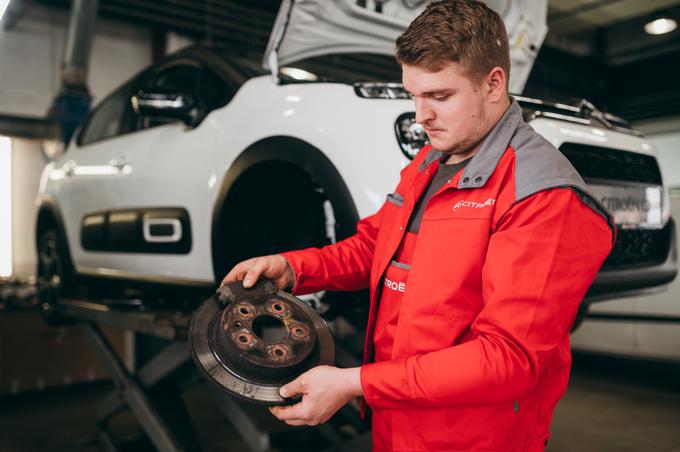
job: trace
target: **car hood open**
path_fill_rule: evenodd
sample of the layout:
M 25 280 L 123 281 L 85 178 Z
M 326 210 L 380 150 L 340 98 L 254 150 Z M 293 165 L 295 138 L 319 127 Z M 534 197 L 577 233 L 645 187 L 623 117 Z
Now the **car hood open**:
M 281 66 L 308 58 L 330 54 L 349 53 L 373 53 L 393 56 L 395 48 L 395 40 L 415 17 L 425 8 L 427 0 L 284 0 L 277 16 L 264 57 L 263 66 L 277 76 Z M 511 63 L 510 92 L 521 94 L 539 49 L 547 32 L 546 20 L 547 0 L 485 0 L 486 4 L 499 13 L 504 18 L 510 41 Z

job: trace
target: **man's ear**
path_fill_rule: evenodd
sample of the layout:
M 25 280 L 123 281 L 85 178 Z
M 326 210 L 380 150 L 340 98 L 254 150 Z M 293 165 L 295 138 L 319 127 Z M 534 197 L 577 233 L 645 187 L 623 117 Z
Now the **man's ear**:
M 487 93 L 489 100 L 493 102 L 497 102 L 507 97 L 507 73 L 500 67 L 493 67 L 487 75 L 486 79 Z

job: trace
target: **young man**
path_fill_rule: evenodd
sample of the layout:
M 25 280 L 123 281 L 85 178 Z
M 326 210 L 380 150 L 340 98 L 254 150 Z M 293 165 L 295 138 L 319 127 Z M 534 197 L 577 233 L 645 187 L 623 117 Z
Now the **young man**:
M 507 35 L 501 17 L 482 4 L 471 0 L 445 0 L 431 3 L 397 40 L 397 59 L 402 65 L 404 86 L 415 98 L 416 120 L 425 127 L 431 142 L 401 174 L 399 185 L 376 214 L 360 221 L 355 235 L 334 245 L 247 260 L 237 265 L 225 278 L 225 283 L 241 279 L 247 288 L 260 277 L 271 278 L 282 288 L 293 286 L 293 293 L 370 288 L 371 302 L 363 367 L 347 369 L 324 366 L 312 369 L 280 389 L 284 398 L 302 394 L 301 403 L 272 409 L 273 415 L 292 425 L 313 425 L 327 421 L 339 408 L 353 398 L 361 395 L 372 412 L 374 450 L 538 451 L 546 447 L 553 410 L 566 389 L 570 365 L 569 332 L 581 300 L 611 248 L 615 229 L 608 211 L 592 196 L 567 159 L 523 122 L 520 107 L 508 95 L 509 56 Z

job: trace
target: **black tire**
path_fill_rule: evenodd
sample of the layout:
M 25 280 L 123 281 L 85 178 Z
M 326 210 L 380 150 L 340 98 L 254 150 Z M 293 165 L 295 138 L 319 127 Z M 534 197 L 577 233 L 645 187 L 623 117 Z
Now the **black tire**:
M 218 247 L 220 251 L 215 261 L 216 279 L 218 283 L 234 265 L 248 258 L 310 247 L 320 247 L 331 243 L 327 237 L 324 204 L 327 199 L 319 183 L 302 170 L 285 162 L 265 162 L 246 172 L 235 184 L 221 211 L 219 225 Z M 339 316 L 345 316 L 349 322 L 361 329 L 366 324 L 368 305 L 368 291 L 353 292 L 327 292 L 323 300 L 328 310 L 322 313 L 326 320 L 332 320 Z M 335 221 L 344 221 L 341 217 Z
M 247 173 L 236 183 L 221 212 L 220 225 L 220 255 L 216 262 L 218 270 L 216 277 L 218 281 L 237 263 L 251 257 L 266 255 L 296 249 L 325 245 L 329 243 L 325 230 L 325 219 L 323 207 L 325 198 L 322 192 L 305 173 L 291 165 L 279 162 L 266 162 Z
M 62 299 L 74 295 L 75 285 L 73 271 L 67 257 L 65 245 L 54 228 L 47 228 L 40 232 L 37 245 L 38 253 L 37 273 L 38 281 L 38 300 L 41 313 L 47 323 L 54 326 L 73 324 L 72 320 L 66 319 L 60 315 L 60 303 Z

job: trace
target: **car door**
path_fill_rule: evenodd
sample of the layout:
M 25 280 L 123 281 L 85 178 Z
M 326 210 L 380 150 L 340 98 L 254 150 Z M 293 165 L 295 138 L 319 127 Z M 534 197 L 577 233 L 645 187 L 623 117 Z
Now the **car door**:
M 131 144 L 126 138 L 132 127 L 132 110 L 129 104 L 132 83 L 126 83 L 101 101 L 88 117 L 68 151 L 60 163 L 60 173 L 64 179 L 60 187 L 59 200 L 71 251 L 79 271 L 89 267 L 98 267 L 100 257 L 87 252 L 81 245 L 81 231 L 84 219 L 93 212 L 104 209 L 108 206 L 110 194 L 115 188 L 119 180 L 129 169 L 122 157 L 127 154 L 127 147 Z
M 108 236 L 119 238 L 115 244 L 108 243 L 102 251 L 92 250 L 93 264 L 102 272 L 124 277 L 154 279 L 164 282 L 212 284 L 214 280 L 210 242 L 211 214 L 211 193 L 217 179 L 212 166 L 218 126 L 207 117 L 209 112 L 224 104 L 229 97 L 227 86 L 208 68 L 194 60 L 180 59 L 161 66 L 133 88 L 132 92 L 175 92 L 195 97 L 200 124 L 188 124 L 178 119 L 137 115 L 133 117 L 133 132 L 117 140 L 116 153 L 112 149 L 107 154 L 121 169 L 110 181 L 103 196 L 105 208 L 95 212 L 83 223 L 96 225 L 104 221 L 108 222 Z M 84 236 L 99 237 L 95 227 Z

